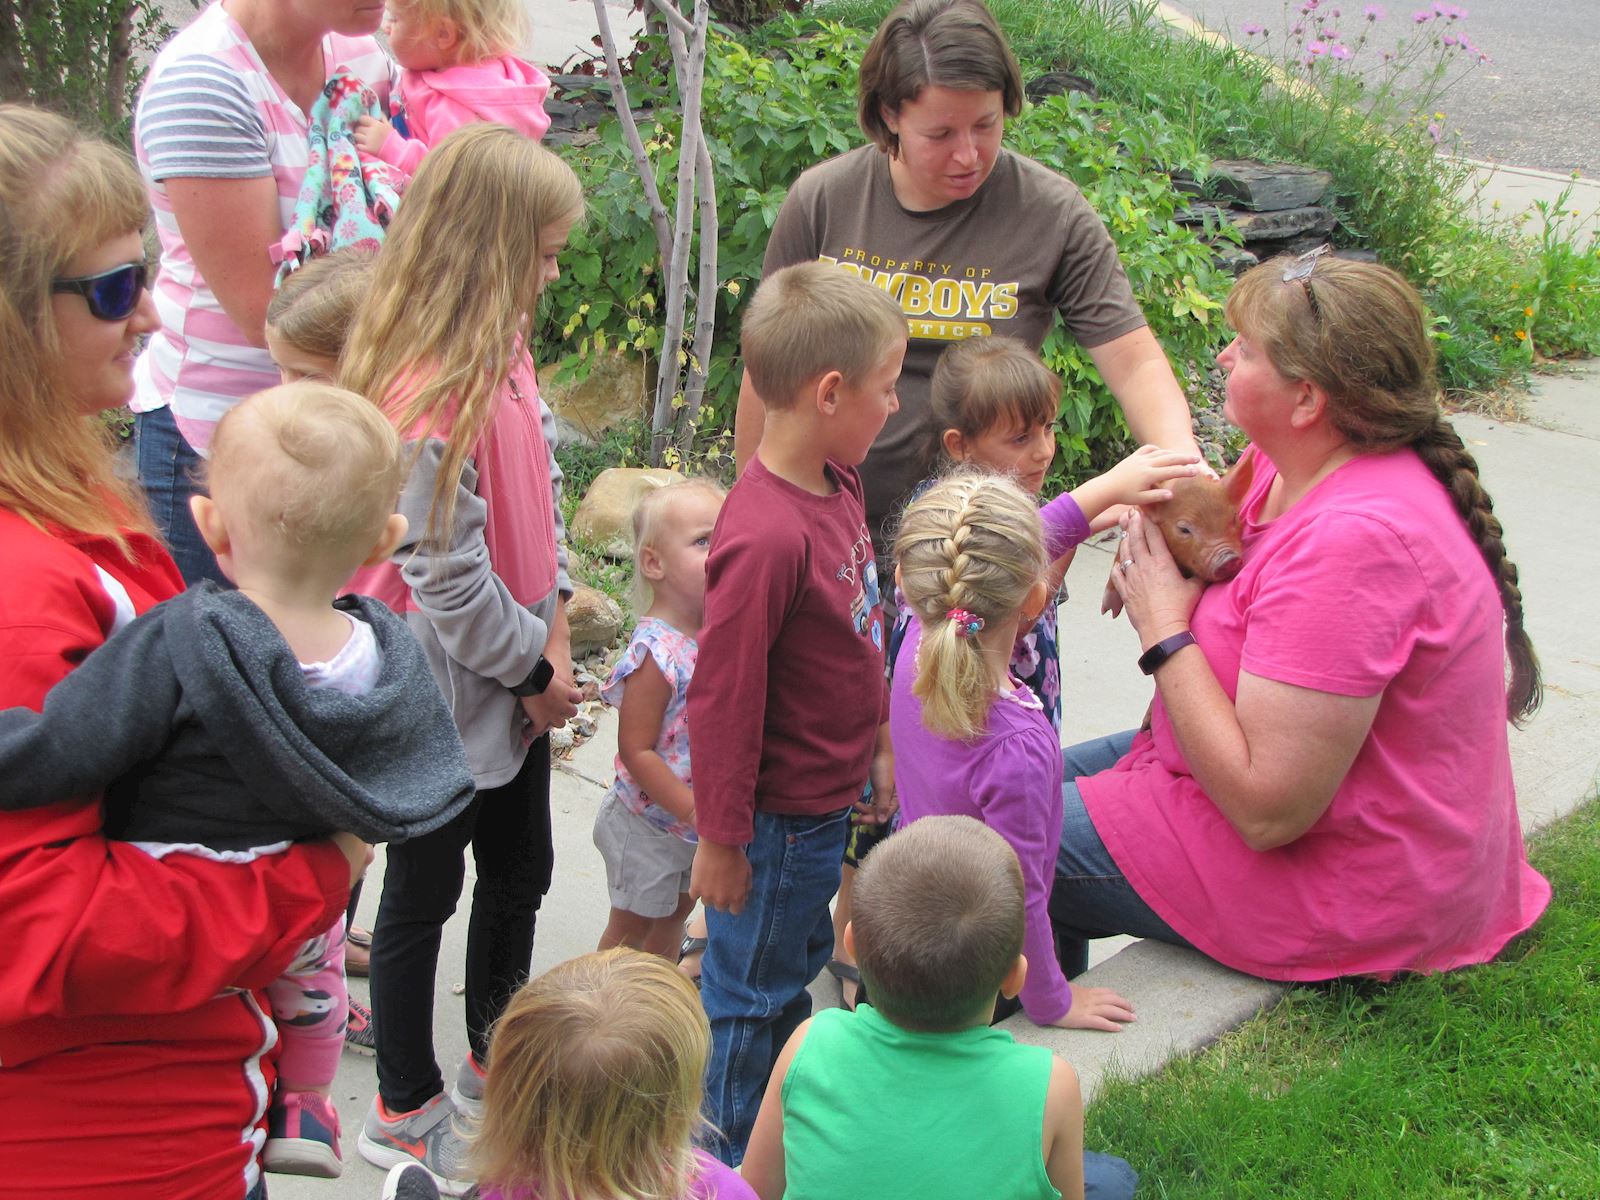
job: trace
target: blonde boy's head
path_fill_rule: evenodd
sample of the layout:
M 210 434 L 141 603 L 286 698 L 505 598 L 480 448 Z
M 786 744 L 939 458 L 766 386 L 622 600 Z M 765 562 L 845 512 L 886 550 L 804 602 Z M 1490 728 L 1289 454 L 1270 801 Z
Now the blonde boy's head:
M 891 348 L 907 340 L 906 316 L 888 294 L 840 267 L 818 261 L 789 266 L 765 278 L 742 318 L 741 345 L 745 368 L 767 411 L 783 411 L 792 407 L 810 385 L 828 372 L 837 371 L 852 384 L 881 363 Z
M 249 397 L 227 413 L 215 430 L 207 472 L 212 501 L 235 546 L 244 544 L 238 534 L 248 530 L 250 544 L 277 561 L 313 560 L 334 564 L 348 562 L 346 574 L 360 565 L 383 539 L 388 521 L 394 515 L 405 472 L 399 435 L 373 404 L 352 392 L 321 381 L 305 380 L 275 387 Z
M 876 848 L 860 869 L 856 881 L 851 934 L 861 972 L 875 1008 L 896 1025 L 914 1030 L 954 1031 L 986 1019 L 1023 949 L 1025 892 L 1016 852 L 999 834 L 968 816 L 933 816 L 913 822 Z
M 411 15 L 424 21 L 442 19 L 453 23 L 457 38 L 452 60 L 459 64 L 476 63 L 514 53 L 525 39 L 527 28 L 525 5 L 519 0 L 398 0 Z

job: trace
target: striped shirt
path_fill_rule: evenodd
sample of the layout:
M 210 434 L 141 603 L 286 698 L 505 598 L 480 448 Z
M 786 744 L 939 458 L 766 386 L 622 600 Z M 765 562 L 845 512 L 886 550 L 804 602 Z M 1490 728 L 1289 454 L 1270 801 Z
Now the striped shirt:
M 167 193 L 166 180 L 177 178 L 248 179 L 270 177 L 276 182 L 281 227 L 288 230 L 309 155 L 307 118 L 271 77 L 242 28 L 215 2 L 162 49 L 150 70 L 135 113 L 135 153 L 151 197 L 161 248 L 160 267 L 153 290 L 161 325 L 136 363 L 133 409 L 142 413 L 169 404 L 183 436 L 200 452 L 207 450 L 216 421 L 241 398 L 278 382 L 278 374 L 267 351 L 251 345 L 201 277 L 179 229 Z M 372 86 L 386 103 L 395 68 L 374 39 L 328 35 L 323 44 L 327 68 L 344 67 Z

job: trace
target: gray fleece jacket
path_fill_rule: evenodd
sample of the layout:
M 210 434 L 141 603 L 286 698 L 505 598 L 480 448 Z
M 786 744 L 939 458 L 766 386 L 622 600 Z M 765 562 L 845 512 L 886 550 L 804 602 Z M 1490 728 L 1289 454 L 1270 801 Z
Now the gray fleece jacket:
M 269 618 L 247 597 L 207 582 L 153 608 L 106 642 L 50 691 L 41 714 L 20 707 L 0 712 L 0 810 L 25 808 L 106 791 L 107 834 L 120 840 L 201 846 L 224 853 L 347 831 L 370 841 L 400 840 L 436 829 L 463 810 L 474 793 L 459 737 L 423 654 L 403 621 L 375 599 L 348 596 L 337 603 L 373 628 L 381 657 L 380 680 L 364 696 L 308 687 L 295 657 Z

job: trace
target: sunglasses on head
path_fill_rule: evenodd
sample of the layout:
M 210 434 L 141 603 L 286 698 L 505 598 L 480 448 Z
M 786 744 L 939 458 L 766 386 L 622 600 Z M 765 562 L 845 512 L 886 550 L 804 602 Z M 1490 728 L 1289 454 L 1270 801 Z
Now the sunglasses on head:
M 1321 312 L 1312 285 L 1312 278 L 1317 262 L 1332 250 L 1331 245 L 1325 243 L 1291 260 L 1282 273 L 1282 282 L 1287 283 L 1298 281 L 1303 288 L 1314 319 L 1320 322 Z
M 147 284 L 148 270 L 146 263 L 136 262 L 122 265 L 94 275 L 54 279 L 51 285 L 52 293 L 75 293 L 84 297 L 91 315 L 100 320 L 113 321 L 126 319 L 136 310 Z

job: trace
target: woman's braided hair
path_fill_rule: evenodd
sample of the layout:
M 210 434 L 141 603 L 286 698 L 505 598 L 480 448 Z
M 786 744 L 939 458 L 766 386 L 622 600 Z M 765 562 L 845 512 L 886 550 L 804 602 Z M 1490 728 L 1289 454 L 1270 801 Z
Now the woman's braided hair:
M 1525 626 L 1517 566 L 1506 556 L 1502 525 L 1480 480 L 1476 461 L 1440 409 L 1434 350 L 1420 296 L 1396 271 L 1374 264 L 1322 257 L 1303 280 L 1284 281 L 1285 258 L 1264 263 L 1240 279 L 1227 302 L 1228 321 L 1255 341 L 1283 376 L 1315 383 L 1327 393 L 1329 420 L 1354 448 L 1376 453 L 1410 446 L 1446 489 L 1497 583 L 1506 617 L 1506 642 L 1511 668 L 1507 697 L 1508 718 L 1518 724 L 1536 711 L 1542 699 L 1541 668 Z
M 1036 501 L 1006 476 L 963 468 L 939 481 L 906 509 L 894 544 L 903 597 L 922 626 L 913 694 L 921 701 L 924 727 L 941 736 L 961 740 L 973 739 L 984 730 L 994 693 L 980 645 L 950 613 L 957 609 L 990 624 L 1013 618 L 1046 570 L 1046 555 Z

